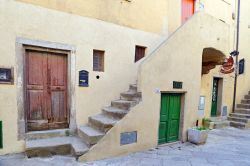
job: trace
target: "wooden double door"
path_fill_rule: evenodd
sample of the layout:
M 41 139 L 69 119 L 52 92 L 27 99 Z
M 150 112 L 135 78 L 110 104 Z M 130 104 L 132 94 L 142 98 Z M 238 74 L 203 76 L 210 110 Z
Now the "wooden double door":
M 47 52 L 36 51 L 32 50 L 26 50 L 25 63 L 25 92 L 26 126 L 28 131 L 34 131 L 55 129 L 68 128 L 69 126 L 69 113 L 67 103 L 67 54 Z
M 160 117 L 159 132 L 158 143 L 161 144 L 167 143 L 170 142 L 178 141 L 179 137 L 179 127 L 180 121 L 181 101 L 181 94 L 162 94 L 161 97 L 161 106 Z

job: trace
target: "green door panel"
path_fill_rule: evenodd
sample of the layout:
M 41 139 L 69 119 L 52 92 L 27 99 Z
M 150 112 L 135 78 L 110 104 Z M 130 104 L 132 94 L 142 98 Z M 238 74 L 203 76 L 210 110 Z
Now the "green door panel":
M 218 91 L 218 86 L 219 80 L 218 78 L 214 78 L 213 82 L 212 97 L 211 113 L 211 116 L 216 116 L 217 114 L 217 105 Z
M 161 110 L 160 114 L 159 133 L 159 137 L 158 142 L 159 144 L 176 141 L 178 140 L 179 132 L 180 115 L 181 101 L 181 95 L 179 94 L 162 94 L 161 99 Z
M 159 143 L 165 143 L 166 142 L 166 138 L 167 124 L 166 122 L 160 122 L 159 131 Z
M 179 130 L 179 120 L 171 120 L 170 124 L 168 137 L 167 140 L 169 142 L 176 141 L 178 140 Z

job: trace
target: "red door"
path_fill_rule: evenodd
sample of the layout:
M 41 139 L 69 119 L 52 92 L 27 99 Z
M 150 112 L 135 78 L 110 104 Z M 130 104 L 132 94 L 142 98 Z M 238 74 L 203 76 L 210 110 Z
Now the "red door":
M 27 130 L 29 131 L 44 130 L 64 128 L 68 128 L 69 120 L 69 115 L 67 107 L 67 55 L 63 54 L 32 51 L 27 50 L 26 55 L 26 94 L 26 108 Z
M 195 0 L 182 0 L 182 24 L 186 22 L 194 13 L 194 6 Z

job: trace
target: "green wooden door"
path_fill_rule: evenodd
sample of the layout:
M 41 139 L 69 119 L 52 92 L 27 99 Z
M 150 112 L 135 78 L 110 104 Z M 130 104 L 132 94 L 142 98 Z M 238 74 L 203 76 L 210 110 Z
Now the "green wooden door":
M 179 132 L 180 115 L 181 103 L 181 94 L 162 94 L 161 99 L 161 107 L 160 118 L 158 142 L 160 144 L 177 141 L 178 140 Z
M 211 112 L 211 116 L 216 116 L 217 114 L 217 104 L 218 92 L 218 88 L 219 78 L 214 78 L 213 82 L 212 97 L 212 101 Z

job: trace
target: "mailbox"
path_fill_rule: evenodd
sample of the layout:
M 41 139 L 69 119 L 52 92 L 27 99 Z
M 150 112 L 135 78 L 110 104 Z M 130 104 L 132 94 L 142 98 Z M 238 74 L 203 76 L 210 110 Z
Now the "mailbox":
M 242 58 L 239 62 L 239 74 L 243 74 L 244 72 L 245 64 L 245 60 L 243 59 Z
M 79 71 L 79 86 L 82 87 L 87 87 L 90 85 L 88 84 L 89 78 L 89 72 L 84 70 L 80 70 L 82 71 Z

